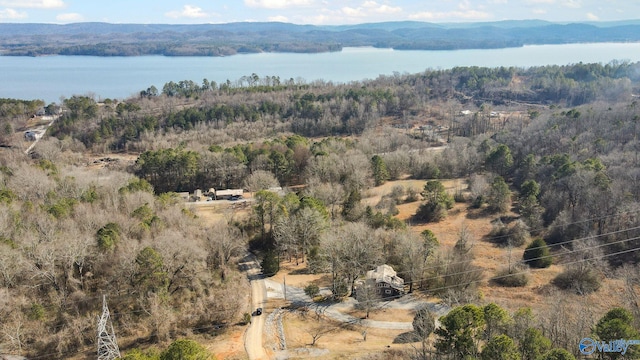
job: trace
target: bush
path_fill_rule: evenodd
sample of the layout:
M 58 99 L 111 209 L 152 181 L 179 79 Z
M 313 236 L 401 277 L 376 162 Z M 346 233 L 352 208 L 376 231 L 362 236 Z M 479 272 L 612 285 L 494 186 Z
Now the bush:
M 181 339 L 173 342 L 160 356 L 160 360 L 210 360 L 214 357 L 202 346 L 193 340 Z
M 584 295 L 597 291 L 601 287 L 601 282 L 600 278 L 594 269 L 580 264 L 569 267 L 555 278 L 552 283 L 562 289 L 575 291 L 577 294 Z
M 509 287 L 522 287 L 527 285 L 529 280 L 529 275 L 522 266 L 512 266 L 510 270 L 509 267 L 504 267 L 498 270 L 495 277 L 491 280 L 500 286 Z
M 519 247 L 525 244 L 529 238 L 529 234 L 528 227 L 522 220 L 517 220 L 508 228 L 508 240 L 511 246 Z
M 420 195 L 418 191 L 414 188 L 410 187 L 406 189 L 406 197 L 405 202 L 407 203 L 414 202 L 420 200 Z
M 523 257 L 524 263 L 533 268 L 545 268 L 549 267 L 552 263 L 552 257 L 551 259 L 549 248 L 544 240 L 540 238 L 536 238 L 527 247 L 524 252 Z
M 482 206 L 486 201 L 483 195 L 479 195 L 474 198 L 474 199 L 471 206 L 472 208 L 477 209 L 481 208 Z
M 314 297 L 318 295 L 320 290 L 317 284 L 308 284 L 304 289 L 305 294 L 311 298 L 313 299 Z
M 243 325 L 245 325 L 251 322 L 251 314 L 247 312 L 246 311 L 243 315 L 242 322 Z
M 490 233 L 493 242 L 501 246 L 509 246 L 520 247 L 526 242 L 529 237 L 528 226 L 521 220 L 516 220 L 507 226 L 499 219 L 494 222 L 493 227 Z
M 154 353 L 151 351 L 144 352 L 138 349 L 133 349 L 121 358 L 123 360 L 159 360 L 160 358 L 158 354 Z
M 456 191 L 454 194 L 454 201 L 457 203 L 463 203 L 467 201 L 467 198 L 465 194 L 461 191 Z
M 447 208 L 443 204 L 439 203 L 423 203 L 418 209 L 415 215 L 415 219 L 419 221 L 430 222 L 438 222 L 442 220 L 446 217 L 447 213 Z

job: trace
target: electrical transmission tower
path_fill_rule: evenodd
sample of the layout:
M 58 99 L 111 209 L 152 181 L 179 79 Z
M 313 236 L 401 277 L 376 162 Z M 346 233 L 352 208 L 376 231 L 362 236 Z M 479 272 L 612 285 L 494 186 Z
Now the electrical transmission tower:
M 103 311 L 101 316 L 98 321 L 98 335 L 97 339 L 98 349 L 97 351 L 98 355 L 98 360 L 112 360 L 120 357 L 119 349 L 116 340 L 115 334 L 111 320 L 109 311 L 106 300 L 106 296 L 103 294 Z

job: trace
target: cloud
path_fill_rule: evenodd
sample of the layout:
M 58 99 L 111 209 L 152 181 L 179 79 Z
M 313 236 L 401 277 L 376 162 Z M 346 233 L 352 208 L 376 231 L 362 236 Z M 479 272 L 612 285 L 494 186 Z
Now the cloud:
M 42 9 L 61 8 L 65 6 L 65 3 L 61 0 L 0 0 L 0 5 L 9 7 L 20 8 L 38 8 Z
M 28 16 L 26 12 L 19 12 L 13 9 L 7 8 L 8 9 L 0 10 L 0 19 L 6 19 L 11 20 L 27 18 Z
M 293 7 L 304 6 L 312 4 L 314 0 L 244 0 L 245 5 L 251 7 L 258 8 L 277 9 L 281 9 Z
M 544 9 L 536 8 L 538 9 L 534 9 L 533 8 L 532 13 L 538 15 L 542 15 L 547 13 L 547 11 L 548 10 Z
M 527 0 L 526 3 L 529 4 L 555 4 L 556 2 L 556 0 Z
M 354 8 L 348 7 L 344 7 L 341 9 L 344 14 L 351 17 L 362 17 L 366 16 L 366 15 L 362 8 Z
M 56 16 L 56 20 L 62 22 L 80 22 L 84 20 L 84 18 L 81 14 L 77 13 L 63 13 L 65 14 L 60 14 Z
M 204 12 L 200 7 L 189 5 L 185 5 L 181 11 L 172 11 L 165 14 L 167 17 L 174 18 L 205 18 L 211 16 Z
M 289 20 L 286 16 L 278 15 L 279 16 L 274 16 L 268 17 L 268 21 L 275 22 L 289 22 Z
M 438 12 L 420 12 L 413 14 L 409 15 L 409 19 L 416 20 L 446 20 L 444 19 L 453 20 L 480 20 L 490 18 L 491 16 L 490 14 L 485 12 L 474 10 L 469 10 L 465 11 Z
M 402 12 L 402 8 L 400 7 L 394 7 L 386 5 L 382 5 L 372 10 L 374 11 L 374 12 L 382 14 L 389 14 Z
M 361 6 L 356 8 L 350 7 L 342 7 L 341 12 L 345 15 L 351 17 L 367 17 L 373 14 L 390 14 L 402 12 L 402 7 L 394 7 L 387 5 L 381 5 L 374 1 L 365 1 Z
M 596 15 L 592 13 L 587 13 L 586 15 L 588 19 L 594 21 L 598 21 L 599 19 L 600 18 Z
M 581 1 L 579 0 L 566 0 L 562 2 L 562 5 L 569 8 L 581 8 L 582 6 Z

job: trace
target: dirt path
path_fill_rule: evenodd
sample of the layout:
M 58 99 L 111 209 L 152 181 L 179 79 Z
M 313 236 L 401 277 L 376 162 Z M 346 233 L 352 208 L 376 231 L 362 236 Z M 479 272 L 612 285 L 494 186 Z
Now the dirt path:
M 254 360 L 269 359 L 263 346 L 263 331 L 265 324 L 265 316 L 255 314 L 256 308 L 263 308 L 266 303 L 266 290 L 264 278 L 262 280 L 260 267 L 256 258 L 252 255 L 247 255 L 239 266 L 246 271 L 251 283 L 252 299 L 252 315 L 251 323 L 246 332 L 245 337 L 245 347 L 249 360 Z
M 314 303 L 310 297 L 305 294 L 303 290 L 297 287 L 286 285 L 286 300 L 290 301 L 299 305 L 306 305 L 334 320 L 344 323 L 358 324 L 366 327 L 383 329 L 398 330 L 413 330 L 412 322 L 396 322 L 390 321 L 368 320 L 360 319 L 347 313 L 355 308 L 357 302 L 354 298 L 349 298 L 342 302 L 331 304 Z M 438 317 L 446 314 L 450 309 L 445 305 L 422 301 L 414 298 L 410 295 L 406 295 L 399 299 L 384 304 L 384 307 L 415 310 L 427 306 Z M 284 298 L 284 293 L 283 284 L 274 281 L 266 278 L 265 283 L 267 290 L 267 296 L 270 298 Z

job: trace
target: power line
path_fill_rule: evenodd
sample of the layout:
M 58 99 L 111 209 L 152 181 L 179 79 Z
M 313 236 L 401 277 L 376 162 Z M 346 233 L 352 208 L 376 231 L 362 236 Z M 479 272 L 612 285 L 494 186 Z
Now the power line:
M 601 259 L 622 254 L 629 253 L 640 250 L 640 246 L 633 248 L 599 256 L 561 263 L 556 265 L 570 265 L 578 263 L 591 261 L 597 259 Z M 436 292 L 442 290 L 467 286 L 485 281 L 484 279 L 479 279 L 457 284 L 428 289 L 424 290 L 430 292 Z M 459 275 L 467 273 L 484 271 L 484 269 L 481 268 L 475 269 L 451 274 L 441 275 L 413 280 L 405 284 L 415 283 L 449 276 Z M 512 276 L 521 275 L 530 272 L 540 271 L 545 269 L 529 269 L 522 271 L 493 277 L 490 279 L 495 279 L 506 278 Z M 605 246 L 615 243 L 609 243 L 570 251 L 570 252 L 587 251 L 593 248 Z M 555 256 L 566 255 L 566 253 L 562 254 L 556 254 L 540 257 L 538 258 L 545 258 Z M 640 236 L 617 242 L 618 243 L 625 241 L 636 240 L 640 239 Z M 395 299 L 405 295 L 396 295 L 385 298 L 386 299 Z
M 568 240 L 550 245 L 544 245 L 525 249 L 525 251 L 537 250 L 546 247 L 559 246 L 585 240 L 595 239 L 601 237 L 617 234 L 628 231 L 635 230 L 640 230 L 640 225 L 635 227 L 613 231 L 606 233 L 584 237 L 570 240 Z M 454 265 L 467 263 L 472 261 L 472 259 L 449 263 L 449 265 Z M 441 265 L 435 265 L 423 268 L 423 270 L 434 269 L 439 267 Z M 397 274 L 404 274 L 412 271 L 403 271 L 401 272 L 397 272 Z M 606 244 L 611 244 L 610 242 Z

